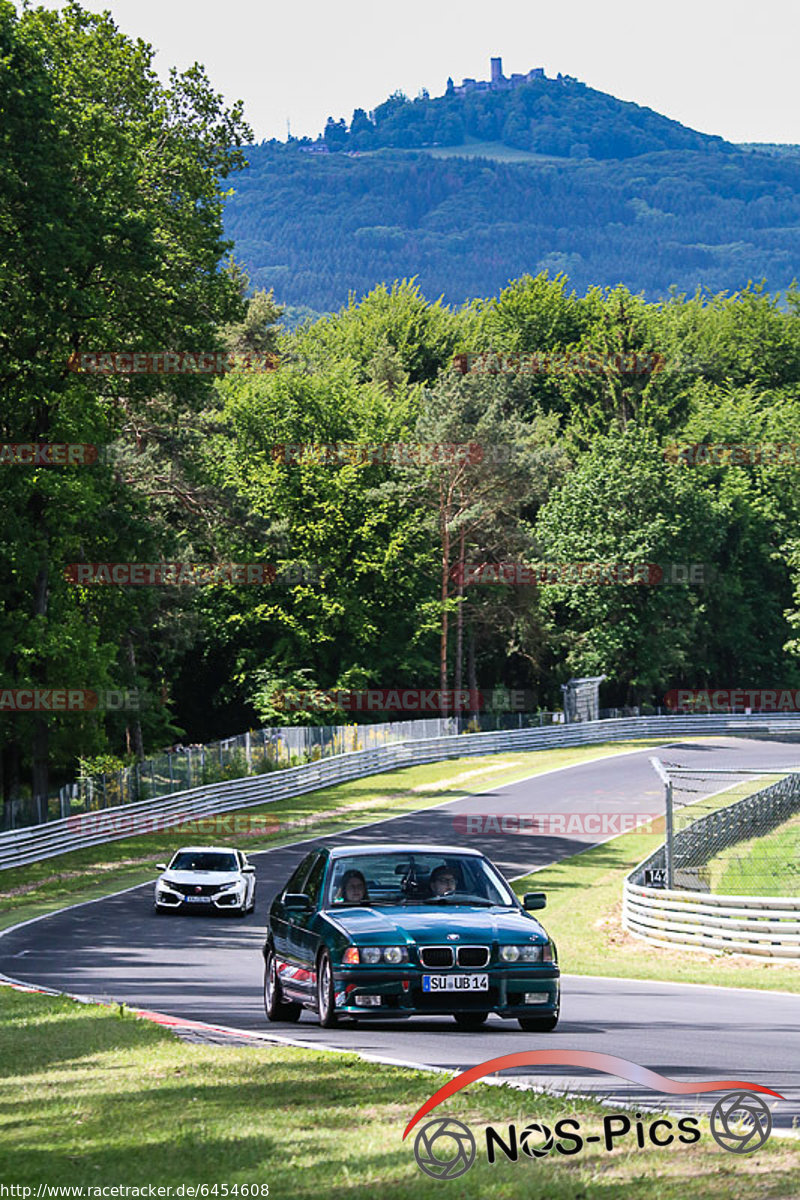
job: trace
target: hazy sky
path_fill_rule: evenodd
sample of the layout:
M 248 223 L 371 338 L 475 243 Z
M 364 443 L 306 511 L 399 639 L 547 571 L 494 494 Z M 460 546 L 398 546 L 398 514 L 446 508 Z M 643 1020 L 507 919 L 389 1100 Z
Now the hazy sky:
M 329 115 L 349 119 L 355 106 L 371 109 L 398 88 L 413 98 L 423 86 L 434 96 L 443 93 L 448 73 L 459 83 L 462 77 L 489 78 L 489 56 L 502 55 L 505 74 L 543 65 L 547 74 L 568 73 L 596 88 L 652 108 L 699 130 L 737 141 L 800 142 L 800 112 L 795 81 L 800 14 L 798 0 L 558 0 L 406 0 L 392 5 L 378 0 L 284 0 L 279 4 L 249 0 L 82 0 L 86 9 L 109 9 L 124 32 L 144 38 L 158 51 L 155 64 L 162 77 L 171 65 L 182 69 L 197 60 L 205 64 L 213 84 L 230 101 L 241 97 L 257 138 L 285 137 L 288 116 L 294 136 L 317 135 Z

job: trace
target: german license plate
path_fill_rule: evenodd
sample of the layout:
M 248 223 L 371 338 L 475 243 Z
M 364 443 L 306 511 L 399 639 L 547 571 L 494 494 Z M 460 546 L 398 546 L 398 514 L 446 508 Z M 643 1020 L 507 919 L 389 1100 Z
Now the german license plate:
M 211 903 L 211 897 L 205 896 L 189 895 L 184 897 L 186 902 L 195 903 L 202 903 L 207 904 Z
M 474 974 L 472 975 L 423 975 L 423 992 L 455 991 L 464 992 L 489 991 L 488 974 Z

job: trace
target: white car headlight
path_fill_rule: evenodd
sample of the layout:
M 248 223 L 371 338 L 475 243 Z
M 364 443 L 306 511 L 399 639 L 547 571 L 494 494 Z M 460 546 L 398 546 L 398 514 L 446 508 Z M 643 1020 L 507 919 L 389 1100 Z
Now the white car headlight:
M 392 965 L 407 962 L 409 957 L 407 947 L 398 945 L 388 946 L 370 946 L 354 948 L 358 956 L 350 960 L 345 959 L 342 961 L 354 961 L 369 964 L 376 964 L 382 961 Z
M 500 947 L 500 957 L 503 962 L 538 962 L 543 960 L 543 946 L 536 944 L 511 944 Z

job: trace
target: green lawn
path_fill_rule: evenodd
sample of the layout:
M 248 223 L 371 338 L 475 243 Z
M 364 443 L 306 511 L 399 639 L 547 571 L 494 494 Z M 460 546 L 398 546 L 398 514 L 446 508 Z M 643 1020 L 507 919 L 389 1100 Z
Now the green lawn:
M 237 845 L 250 852 L 345 829 L 437 804 L 542 772 L 624 752 L 663 744 L 664 739 L 530 752 L 459 758 L 432 765 L 400 769 L 320 790 L 295 798 L 220 815 L 218 828 L 216 818 L 205 818 L 179 830 L 135 836 L 50 858 L 37 863 L 0 872 L 0 929 L 57 908 L 152 880 L 156 875 L 155 863 L 170 856 L 180 844 Z M 273 830 L 251 836 L 241 830 L 241 822 Z
M 268 1185 L 271 1198 L 343 1200 L 347 1197 L 410 1197 L 421 1200 L 447 1195 L 485 1200 L 568 1200 L 749 1200 L 798 1194 L 800 1170 L 796 1143 L 773 1139 L 752 1157 L 737 1156 L 715 1146 L 703 1121 L 698 1143 L 637 1150 L 634 1134 L 610 1153 L 594 1144 L 573 1156 L 487 1164 L 481 1132 L 490 1121 L 503 1133 L 507 1123 L 577 1118 L 583 1134 L 602 1132 L 602 1116 L 611 1113 L 590 1101 L 548 1097 L 478 1083 L 446 1102 L 438 1112 L 465 1122 L 478 1137 L 478 1158 L 468 1174 L 449 1185 L 427 1178 L 415 1164 L 412 1135 L 403 1143 L 402 1132 L 411 1115 L 448 1076 L 363 1062 L 353 1055 L 314 1052 L 288 1047 L 225 1047 L 186 1044 L 155 1025 L 112 1010 L 0 988 L 0 1181 L 7 1186 L 50 1184 L 80 1186 Z M 480 1059 L 480 1038 L 476 1038 L 474 1059 Z
M 711 891 L 724 895 L 800 896 L 800 816 L 795 816 L 767 835 L 738 843 L 722 852 L 709 862 L 708 867 Z

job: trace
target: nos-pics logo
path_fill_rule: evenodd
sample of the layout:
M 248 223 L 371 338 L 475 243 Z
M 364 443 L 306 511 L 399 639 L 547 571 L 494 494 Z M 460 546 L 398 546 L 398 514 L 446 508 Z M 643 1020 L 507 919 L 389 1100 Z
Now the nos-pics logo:
M 596 1052 L 562 1050 L 521 1052 L 489 1060 L 457 1076 L 437 1091 L 415 1114 L 403 1134 L 404 1140 L 423 1117 L 470 1082 L 511 1067 L 538 1065 L 571 1065 L 598 1070 L 670 1094 L 694 1094 L 731 1089 L 715 1104 L 710 1115 L 710 1133 L 719 1146 L 736 1154 L 749 1154 L 759 1149 L 769 1138 L 772 1127 L 771 1110 L 760 1094 L 783 1098 L 780 1094 L 760 1085 L 734 1080 L 682 1083 L 621 1058 Z M 601 1134 L 584 1135 L 577 1118 L 561 1118 L 551 1127 L 535 1120 L 520 1128 L 513 1122 L 501 1130 L 491 1124 L 484 1129 L 486 1159 L 493 1164 L 500 1160 L 519 1161 L 521 1156 L 540 1159 L 553 1153 L 564 1156 L 577 1154 L 589 1143 L 599 1143 L 610 1153 L 619 1143 L 644 1149 L 648 1144 L 661 1147 L 678 1143 L 690 1144 L 701 1140 L 698 1117 L 644 1119 L 638 1112 L 633 1118 L 626 1114 L 608 1114 L 603 1117 Z M 456 1179 L 468 1171 L 477 1157 L 477 1140 L 467 1125 L 453 1118 L 437 1117 L 425 1123 L 416 1134 L 413 1150 L 420 1169 L 431 1177 L 442 1180 Z

